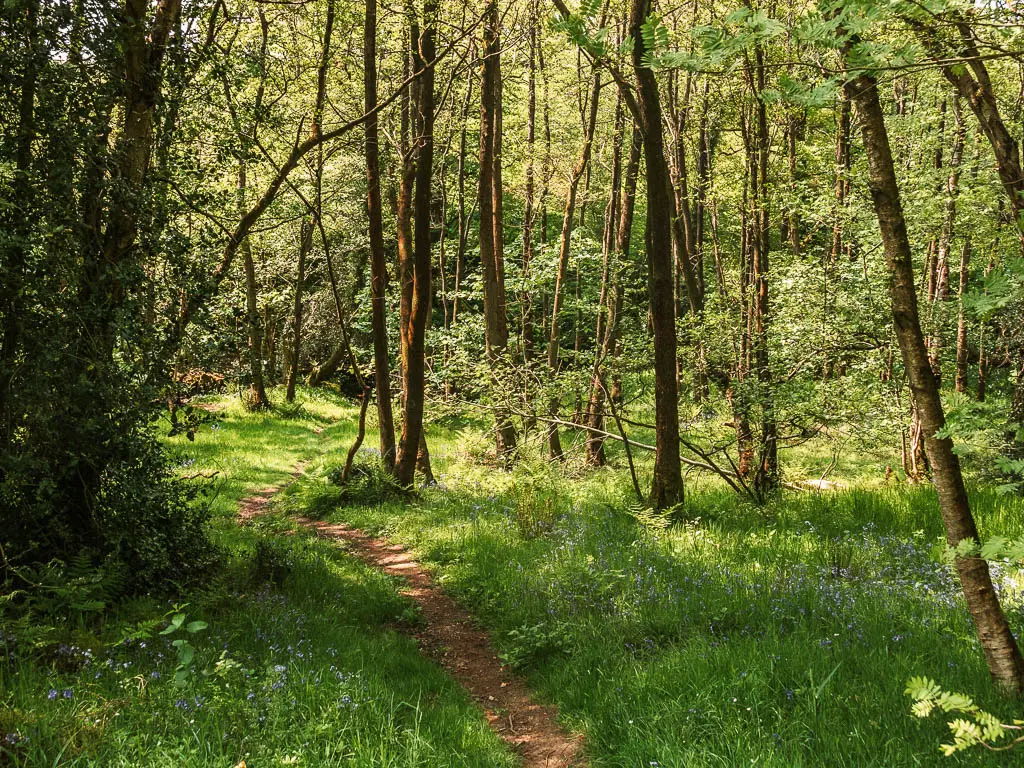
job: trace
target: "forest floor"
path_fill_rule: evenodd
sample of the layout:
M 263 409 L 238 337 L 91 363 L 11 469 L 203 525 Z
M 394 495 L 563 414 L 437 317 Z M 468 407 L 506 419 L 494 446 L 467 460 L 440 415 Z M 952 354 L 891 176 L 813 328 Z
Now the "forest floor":
M 430 573 L 412 557 L 406 548 L 347 525 L 297 516 L 293 521 L 328 540 L 345 543 L 349 552 L 372 566 L 405 582 L 400 593 L 415 602 L 424 622 L 406 628 L 426 655 L 445 668 L 483 710 L 490 726 L 521 757 L 524 768 L 570 768 L 584 765 L 581 736 L 568 734 L 559 727 L 555 708 L 534 703 L 524 681 L 501 663 L 489 635 L 478 626 L 471 615 L 437 587 Z M 274 495 L 282 490 L 282 486 L 268 486 L 240 501 L 238 516 L 240 524 L 249 524 L 267 512 Z M 304 460 L 295 465 L 293 479 L 301 476 L 308 462 Z
M 961 596 L 941 555 L 942 528 L 931 489 L 863 482 L 884 473 L 884 459 L 844 459 L 834 477 L 848 486 L 825 492 L 786 492 L 765 507 L 753 506 L 713 481 L 690 479 L 684 513 L 669 520 L 634 508 L 625 468 L 554 467 L 529 454 L 513 473 L 489 466 L 485 427 L 459 415 L 427 428 L 438 485 L 408 496 L 387 485 L 372 446 L 359 451 L 354 480 L 344 487 L 335 482 L 354 433 L 356 408 L 322 392 L 302 392 L 302 408 L 247 415 L 232 400 L 188 442 L 183 435 L 166 440 L 183 474 L 219 473 L 205 484 L 224 569 L 180 606 L 145 598 L 104 613 L 99 630 L 92 615 L 54 630 L 64 643 L 44 657 L 12 657 L 0 675 L 0 765 L 165 766 L 393 766 L 511 768 L 522 760 L 487 722 L 505 704 L 473 700 L 438 646 L 412 639 L 440 623 L 397 572 L 423 574 L 457 604 L 449 614 L 487 632 L 498 660 L 526 684 L 531 701 L 552 707 L 564 732 L 584 734 L 586 760 L 594 767 L 1015 765 L 1020 755 L 979 752 L 944 760 L 937 745 L 950 737 L 943 718 L 915 719 L 904 691 L 909 676 L 927 675 L 1005 718 L 1020 717 L 1019 706 L 993 693 Z M 1024 502 L 976 485 L 970 493 L 984 535 L 1024 534 Z M 176 612 L 209 625 L 187 637 L 195 652 L 184 686 L 173 682 L 182 657 L 160 629 Z M 1024 582 L 1017 571 L 997 566 L 996 577 L 1013 626 L 1024 630 Z M 807 445 L 789 463 L 814 478 L 834 458 Z M 391 574 L 358 555 L 372 544 L 381 559 L 395 558 Z M 252 520 L 238 526 L 239 504 L 248 498 Z M 318 535 L 308 524 L 344 537 L 341 542 Z

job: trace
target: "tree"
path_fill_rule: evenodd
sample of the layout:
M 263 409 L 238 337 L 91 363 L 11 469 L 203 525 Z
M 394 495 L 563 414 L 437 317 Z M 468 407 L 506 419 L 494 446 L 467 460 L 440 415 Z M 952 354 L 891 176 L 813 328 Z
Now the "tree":
M 502 191 L 500 170 L 501 156 L 501 87 L 499 14 L 497 0 L 488 0 L 485 10 L 481 68 L 481 87 L 478 205 L 480 222 L 479 246 L 483 275 L 485 341 L 494 389 L 499 399 L 503 397 L 503 378 L 507 363 L 508 332 L 504 268 L 504 226 L 501 207 Z M 510 461 L 515 451 L 516 433 L 506 408 L 499 402 L 495 412 L 495 435 L 498 455 L 505 462 Z
M 949 544 L 954 550 L 963 542 L 978 542 L 978 531 L 969 503 L 958 458 L 954 452 L 952 438 L 938 436 L 945 423 L 938 382 L 929 361 L 919 317 L 910 243 L 900 197 L 896 173 L 875 76 L 860 70 L 849 77 L 844 87 L 847 96 L 856 107 L 869 169 L 869 184 L 889 271 L 889 285 L 893 320 L 898 342 L 925 436 L 924 440 Z M 1016 692 L 1024 691 L 1024 662 L 993 587 L 987 561 L 976 557 L 957 557 L 956 566 L 968 607 L 975 624 L 991 675 L 1000 686 Z M 857 40 L 853 37 L 847 45 L 847 56 Z

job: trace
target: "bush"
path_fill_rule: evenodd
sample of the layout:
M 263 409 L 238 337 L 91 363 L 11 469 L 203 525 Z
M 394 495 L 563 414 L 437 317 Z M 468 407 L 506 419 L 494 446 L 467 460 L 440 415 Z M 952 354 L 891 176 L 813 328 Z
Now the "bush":
M 401 486 L 379 461 L 357 461 L 353 465 L 348 481 L 343 481 L 344 464 L 329 467 L 326 474 L 329 480 L 341 488 L 340 500 L 341 504 L 357 505 L 373 505 L 396 499 L 407 498 L 410 494 L 409 490 Z
M 173 476 L 164 450 L 137 418 L 120 420 L 113 416 L 110 421 L 124 425 L 123 432 L 110 431 L 110 425 L 73 424 L 66 429 L 63 442 L 38 445 L 18 456 L 12 452 L 0 455 L 0 516 L 5 522 L 0 541 L 10 561 L 0 564 L 5 570 L 57 560 L 65 562 L 87 558 L 96 568 L 102 563 L 107 570 L 122 570 L 130 576 L 123 584 L 125 594 L 169 591 L 204 574 L 214 561 L 214 552 L 207 533 L 208 507 L 197 499 L 196 486 Z

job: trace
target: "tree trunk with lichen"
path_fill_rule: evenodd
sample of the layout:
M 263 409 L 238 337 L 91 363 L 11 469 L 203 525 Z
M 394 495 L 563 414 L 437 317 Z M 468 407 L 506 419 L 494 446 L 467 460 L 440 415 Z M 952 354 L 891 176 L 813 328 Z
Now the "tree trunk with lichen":
M 964 541 L 978 542 L 978 532 L 968 499 L 958 458 L 954 452 L 952 439 L 937 437 L 945 422 L 938 384 L 931 367 L 919 318 L 911 249 L 898 188 L 897 178 L 875 78 L 865 73 L 849 78 L 845 86 L 847 95 L 857 108 L 869 172 L 869 186 L 880 230 L 890 277 L 889 284 L 895 330 L 924 434 L 924 440 L 949 546 L 954 548 Z M 974 621 L 990 673 L 1000 687 L 1015 692 L 1024 691 L 1024 662 L 995 591 L 987 561 L 977 557 L 960 557 L 955 563 L 969 611 Z

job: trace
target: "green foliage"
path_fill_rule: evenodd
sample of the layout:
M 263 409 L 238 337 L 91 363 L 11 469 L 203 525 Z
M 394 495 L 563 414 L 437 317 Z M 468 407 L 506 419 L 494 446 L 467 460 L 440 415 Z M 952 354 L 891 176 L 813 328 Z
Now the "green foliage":
M 514 520 L 520 535 L 526 538 L 540 537 L 551 532 L 560 514 L 561 506 L 557 493 L 553 492 L 550 486 L 531 477 L 517 480 L 510 492 L 514 505 Z
M 186 623 L 187 617 L 182 610 L 185 606 L 176 606 L 168 624 L 158 635 L 163 636 L 179 633 L 184 635 L 172 639 L 172 646 L 177 650 L 177 663 L 174 674 L 174 681 L 177 686 L 184 686 L 188 684 L 191 674 L 196 652 L 195 648 L 190 642 L 189 637 L 207 629 L 209 625 L 205 621 L 195 620 Z
M 566 655 L 570 652 L 572 643 L 571 632 L 567 624 L 561 623 L 542 623 L 532 625 L 525 625 L 509 630 L 504 641 L 505 648 L 500 657 L 506 663 L 518 669 L 526 669 L 541 663 L 557 663 L 557 657 Z
M 981 285 L 973 288 L 963 298 L 964 307 L 981 320 L 990 320 L 998 313 L 1007 309 L 1019 301 L 1024 283 L 1024 258 L 1017 257 L 1004 262 L 1000 267 L 987 272 L 982 278 Z
M 347 481 L 343 479 L 344 463 L 330 467 L 326 473 L 329 480 L 340 488 L 339 502 L 345 504 L 367 504 L 382 503 L 390 500 L 410 498 L 410 490 L 402 487 L 391 473 L 386 470 L 380 460 L 354 461 L 350 476 Z
M 914 677 L 908 681 L 905 693 L 913 699 L 912 712 L 916 717 L 925 718 L 937 712 L 967 715 L 952 719 L 948 723 L 954 742 L 940 745 L 940 750 L 947 757 L 976 746 L 982 746 L 992 750 L 1007 750 L 1024 741 L 1024 737 L 1014 738 L 1014 733 L 1024 729 L 1024 720 L 1015 720 L 1010 724 L 1002 723 L 998 717 L 982 709 L 967 695 L 945 691 L 934 681 L 925 677 Z M 1005 739 L 1012 739 L 1007 744 Z

